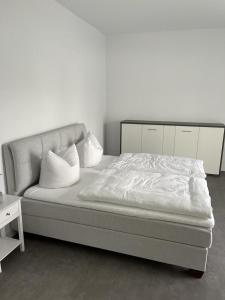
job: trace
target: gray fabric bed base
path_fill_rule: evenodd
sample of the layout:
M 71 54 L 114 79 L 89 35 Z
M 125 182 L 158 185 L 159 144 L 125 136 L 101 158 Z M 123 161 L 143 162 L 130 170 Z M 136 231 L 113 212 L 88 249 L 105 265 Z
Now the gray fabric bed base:
M 98 248 L 148 259 L 175 265 L 200 271 L 205 271 L 206 267 L 208 250 L 207 248 L 197 247 L 179 243 L 172 242 L 154 238 L 143 237 L 143 236 L 131 234 L 89 226 L 47 218 L 23 215 L 24 231 L 31 233 L 58 239 Z
M 126 233 L 143 236 L 156 238 L 201 247 L 211 247 L 212 233 L 210 229 L 200 227 L 181 224 L 176 223 L 130 216 L 95 210 L 86 208 L 82 208 L 60 204 L 37 200 L 33 200 L 28 198 L 23 197 L 21 202 L 23 214 L 33 216 L 53 219 L 80 224 L 113 230 Z

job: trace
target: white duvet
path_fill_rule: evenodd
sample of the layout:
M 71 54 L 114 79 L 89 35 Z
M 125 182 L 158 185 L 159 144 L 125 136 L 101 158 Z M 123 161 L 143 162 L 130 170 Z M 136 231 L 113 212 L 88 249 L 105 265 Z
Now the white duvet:
M 197 177 L 191 177 L 173 174 L 167 174 L 155 173 L 131 170 L 118 170 L 108 169 L 102 171 L 98 177 L 89 185 L 80 191 L 78 196 L 84 201 L 114 204 L 125 207 L 131 207 L 154 211 L 155 212 L 170 213 L 179 217 L 183 215 L 206 221 L 210 227 L 213 226 L 213 218 L 212 214 L 211 201 L 205 179 Z M 176 217 L 172 220 L 176 222 Z
M 203 166 L 203 161 L 189 158 L 172 156 L 162 155 L 143 153 L 133 154 L 135 153 L 126 153 L 122 154 L 116 159 L 108 166 L 109 169 L 126 170 L 134 170 L 147 171 L 166 174 L 175 174 L 187 176 L 192 176 L 206 178 L 206 175 Z

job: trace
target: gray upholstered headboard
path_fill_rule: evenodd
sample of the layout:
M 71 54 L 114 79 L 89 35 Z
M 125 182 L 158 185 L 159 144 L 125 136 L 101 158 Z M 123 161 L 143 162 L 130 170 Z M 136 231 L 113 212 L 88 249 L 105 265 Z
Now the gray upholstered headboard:
M 71 144 L 79 142 L 86 134 L 86 129 L 84 124 L 74 124 L 36 135 L 10 142 L 2 146 L 2 150 L 6 189 L 7 194 L 22 195 L 25 190 L 32 185 L 36 184 L 38 182 L 40 171 L 41 160 L 43 156 L 48 150 L 59 151 L 71 145 Z

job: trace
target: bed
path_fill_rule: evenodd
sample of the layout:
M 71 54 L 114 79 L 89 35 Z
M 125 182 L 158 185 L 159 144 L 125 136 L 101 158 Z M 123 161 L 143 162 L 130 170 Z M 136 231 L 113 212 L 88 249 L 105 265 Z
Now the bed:
M 22 207 L 24 227 L 24 231 L 27 232 L 77 243 L 162 262 L 191 269 L 193 274 L 197 277 L 201 277 L 206 269 L 208 250 L 211 246 L 212 240 L 213 215 L 210 222 L 192 221 L 196 219 L 183 217 L 174 219 L 171 213 L 158 213 L 130 207 L 122 208 L 115 203 L 104 203 L 92 201 L 83 201 L 79 195 L 89 187 L 106 170 L 111 168 L 127 170 L 128 174 L 132 171 L 132 163 L 137 159 L 130 154 L 125 157 L 126 163 L 121 167 L 114 156 L 104 156 L 98 167 L 82 169 L 80 183 L 65 189 L 43 189 L 38 186 L 41 159 L 44 153 L 49 150 L 57 151 L 81 140 L 86 134 L 85 124 L 73 124 L 68 126 L 8 143 L 3 146 L 3 156 L 7 193 L 22 196 Z M 186 170 L 195 172 L 197 170 L 204 176 L 204 171 L 200 165 L 195 166 L 195 162 L 193 159 L 193 166 L 188 165 Z M 181 174 L 186 176 L 189 174 Z

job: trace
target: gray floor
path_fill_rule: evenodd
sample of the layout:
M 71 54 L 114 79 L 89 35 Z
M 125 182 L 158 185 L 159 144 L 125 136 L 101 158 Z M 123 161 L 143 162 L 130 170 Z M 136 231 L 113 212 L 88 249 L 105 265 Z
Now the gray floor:
M 16 299 L 25 300 L 47 299 L 58 300 L 68 300 L 72 299 L 83 300 L 130 300 L 161 299 L 174 300 L 178 299 L 187 300 L 221 300 L 225 299 L 225 172 L 219 177 L 209 177 L 208 181 L 216 222 L 213 245 L 209 253 L 207 271 L 202 279 L 191 278 L 184 269 L 177 267 L 118 254 L 51 239 L 26 234 L 26 252 L 22 254 L 17 250 L 4 260 L 2 264 L 3 272 L 0 276 L 0 300 Z

